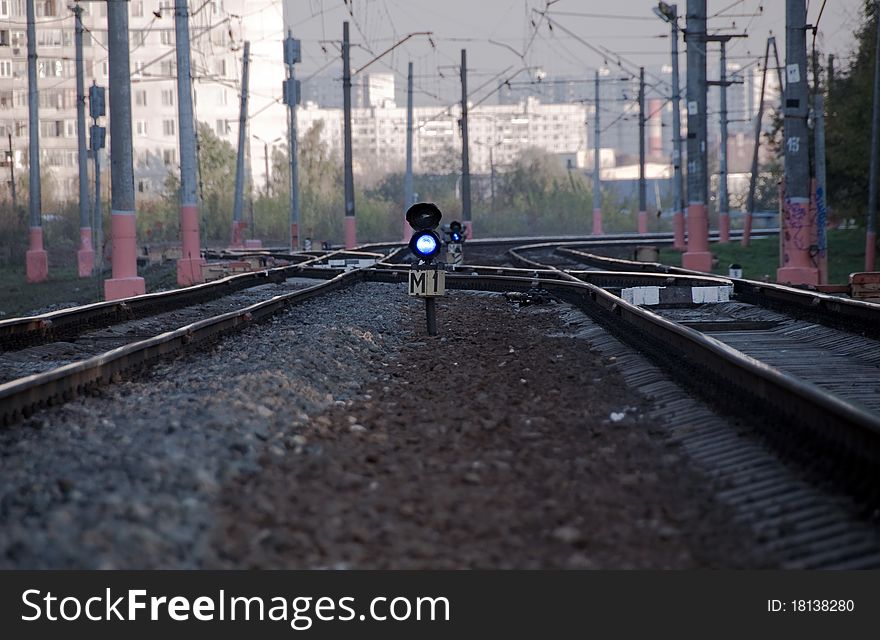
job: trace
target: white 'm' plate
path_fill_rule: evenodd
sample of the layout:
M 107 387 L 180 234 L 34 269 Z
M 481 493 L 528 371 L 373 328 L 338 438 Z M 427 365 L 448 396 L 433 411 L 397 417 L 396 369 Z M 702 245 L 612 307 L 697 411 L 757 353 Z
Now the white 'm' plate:
M 413 296 L 426 297 L 441 296 L 445 295 L 445 270 L 413 270 L 409 272 L 409 295 Z

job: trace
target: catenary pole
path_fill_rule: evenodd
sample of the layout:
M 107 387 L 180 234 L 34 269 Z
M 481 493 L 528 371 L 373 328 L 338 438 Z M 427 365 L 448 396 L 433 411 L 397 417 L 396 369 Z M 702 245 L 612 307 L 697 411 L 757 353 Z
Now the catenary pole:
M 407 89 L 407 118 L 406 141 L 406 162 L 404 182 L 404 212 L 408 210 L 414 203 L 413 168 L 413 136 L 414 132 L 413 127 L 414 110 L 413 105 L 413 62 L 408 62 Z M 404 218 L 403 225 L 403 238 L 404 242 L 408 242 L 412 233 L 412 229 Z
M 473 229 L 471 211 L 471 180 L 469 158 L 468 104 L 467 87 L 467 54 L 466 49 L 461 49 L 460 75 L 461 79 L 461 126 L 462 148 L 462 181 L 461 186 L 462 208 L 462 219 L 466 238 L 473 238 Z
M 345 244 L 346 248 L 351 249 L 357 245 L 356 219 L 353 170 L 352 121 L 350 51 L 349 24 L 347 20 L 343 24 L 343 42 L 342 47 L 343 69 L 344 151 Z
M 827 221 L 827 210 L 828 206 L 825 137 L 824 108 L 824 96 L 822 92 L 817 51 L 814 47 L 813 52 L 814 93 L 813 115 L 814 125 L 814 142 L 815 156 L 814 161 L 816 185 L 815 189 L 818 256 L 820 284 L 828 284 L 828 272 Z
M 671 59 L 672 73 L 672 125 L 673 149 L 672 154 L 674 175 L 673 176 L 673 202 L 674 216 L 673 220 L 674 234 L 674 248 L 681 250 L 685 249 L 684 192 L 681 148 L 682 144 L 681 131 L 679 58 L 679 31 L 677 5 L 670 5 L 671 14 L 670 18 L 672 47 Z
M 864 266 L 865 271 L 875 271 L 876 235 L 875 225 L 878 196 L 878 183 L 877 174 L 880 169 L 880 3 L 875 3 L 876 38 L 874 64 L 873 101 L 871 139 L 870 155 L 868 209 L 866 219 L 865 261 Z
M 246 221 L 244 217 L 244 194 L 246 173 L 245 150 L 247 143 L 247 131 L 250 55 L 250 42 L 245 40 L 243 50 L 238 140 L 236 167 L 234 204 L 231 246 L 235 248 L 244 248 Z
M 15 174 L 15 160 L 13 144 L 12 133 L 8 133 L 8 154 L 10 174 L 10 180 L 11 196 L 13 211 L 17 211 L 18 207 L 17 190 Z
M 137 275 L 136 212 L 133 163 L 129 20 L 129 7 L 127 2 L 107 2 L 109 74 L 108 81 L 109 86 L 111 157 L 111 223 L 112 245 L 112 278 L 105 281 L 105 297 L 109 300 L 143 294 L 145 290 L 145 281 Z
M 719 237 L 720 243 L 728 243 L 730 226 L 729 211 L 728 178 L 728 142 L 727 69 L 726 40 L 720 40 L 720 78 L 719 82 L 720 94 L 720 147 L 719 170 L 718 210 L 719 216 Z
M 744 248 L 749 246 L 753 217 L 755 210 L 755 195 L 759 168 L 758 164 L 761 136 L 763 128 L 763 120 L 770 48 L 773 39 L 772 35 L 767 41 L 763 64 L 761 86 L 758 111 L 756 115 L 754 144 L 752 156 L 750 178 L 743 233 L 741 244 Z
M 75 61 L 76 83 L 77 117 L 78 173 L 80 228 L 80 247 L 77 253 L 78 277 L 90 277 L 94 269 L 95 254 L 92 242 L 91 205 L 89 189 L 88 166 L 88 155 L 86 139 L 86 124 L 83 49 L 83 36 L 84 30 L 82 20 L 83 8 L 78 4 L 73 7 L 75 19 Z
M 35 17 L 34 0 L 27 0 L 26 5 L 27 38 L 28 102 L 29 164 L 29 249 L 26 253 L 26 280 L 31 283 L 44 282 L 48 277 L 48 253 L 44 250 L 41 205 L 39 98 L 37 79 L 37 65 Z
M 687 250 L 682 256 L 682 267 L 707 272 L 711 271 L 712 255 L 709 251 L 708 239 L 709 231 L 707 210 L 708 192 L 707 118 L 706 37 L 706 0 L 687 0 L 687 29 L 685 35 L 687 51 L 687 100 L 688 122 L 687 149 L 688 175 Z
M 647 226 L 646 180 L 645 169 L 646 156 L 645 141 L 645 94 L 644 67 L 640 67 L 639 80 L 639 91 L 638 95 L 639 109 L 639 183 L 638 187 L 639 195 L 638 229 L 638 234 L 647 234 Z
M 593 175 L 592 186 L 593 206 L 592 235 L 600 235 L 603 233 L 601 200 L 601 147 L 600 138 L 601 134 L 600 123 L 600 96 L 599 71 L 596 69 L 594 79 L 594 132 L 593 149 L 594 153 L 593 164 Z
M 180 233 L 182 253 L 177 263 L 177 281 L 182 287 L 204 282 L 200 247 L 199 218 L 197 191 L 197 157 L 195 124 L 193 104 L 188 0 L 175 0 L 175 11 L 178 115 L 179 125 L 180 175 Z
M 811 189 L 807 117 L 809 108 L 808 69 L 806 46 L 806 0 L 786 0 L 786 80 L 784 90 L 784 151 L 785 193 L 781 228 L 782 244 L 781 266 L 777 271 L 777 282 L 799 284 L 819 284 L 818 268 L 813 253 L 815 237 L 815 214 L 811 207 Z
M 288 144 L 290 212 L 289 216 L 290 234 L 290 245 L 291 251 L 298 251 L 300 247 L 300 205 L 298 159 L 298 132 L 296 108 L 300 101 L 300 91 L 298 82 L 295 75 L 295 64 L 301 61 L 301 45 L 300 40 L 293 37 L 290 29 L 284 42 L 284 53 L 287 76 L 285 87 L 285 102 L 288 107 Z M 268 166 L 268 147 L 267 149 L 267 168 Z M 267 169 L 267 186 L 268 184 L 268 167 Z

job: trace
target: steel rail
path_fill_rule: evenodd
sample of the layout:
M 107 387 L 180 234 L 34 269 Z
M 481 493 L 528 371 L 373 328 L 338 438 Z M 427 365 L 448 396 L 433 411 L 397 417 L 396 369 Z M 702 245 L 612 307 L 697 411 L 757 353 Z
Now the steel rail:
M 790 312 L 795 309 L 818 323 L 851 331 L 855 330 L 864 335 L 880 339 L 880 304 L 839 297 L 811 290 L 741 278 L 728 278 L 733 284 L 736 295 L 742 301 Z M 597 265 L 606 269 L 688 275 L 706 275 L 701 272 L 650 262 L 642 262 L 601 256 L 566 247 L 560 247 L 555 250 L 559 255 L 587 264 Z
M 100 302 L 64 309 L 34 316 L 14 318 L 0 321 L 0 351 L 8 351 L 59 340 L 74 338 L 85 331 L 101 328 L 129 320 L 151 316 L 167 311 L 219 298 L 246 289 L 268 284 L 279 283 L 293 277 L 309 277 L 324 278 L 329 276 L 318 264 L 352 252 L 342 250 L 329 252 L 294 265 L 268 268 L 230 276 L 206 283 L 162 292 L 151 293 L 119 300 Z M 359 254 L 382 258 L 383 254 Z
M 294 305 L 363 280 L 362 270 L 353 270 L 338 274 L 326 281 L 303 289 L 276 296 L 241 309 L 198 321 L 144 340 L 133 342 L 93 357 L 19 379 L 0 385 L 0 421 L 8 424 L 28 415 L 40 407 L 69 400 L 92 386 L 109 382 L 113 376 L 218 337 L 222 334 L 249 326 L 289 306 Z
M 742 406 L 742 397 L 751 398 L 755 404 L 747 409 L 752 412 L 764 410 L 785 418 L 784 424 L 797 425 L 809 432 L 808 439 L 824 455 L 834 453 L 847 457 L 850 467 L 869 472 L 875 478 L 880 467 L 880 417 L 811 384 L 770 366 L 696 330 L 670 321 L 642 307 L 630 304 L 594 283 L 532 276 L 448 273 L 446 280 L 448 288 L 487 291 L 527 291 L 540 288 L 575 305 L 610 328 L 625 341 L 647 342 L 665 366 L 688 372 L 689 381 L 700 386 L 712 379 Z M 355 269 L 334 275 L 331 279 L 308 288 L 284 294 L 256 304 L 124 346 L 92 358 L 0 385 L 0 418 L 9 423 L 41 407 L 70 399 L 94 385 L 107 383 L 116 375 L 188 348 L 198 346 L 271 315 L 285 307 L 361 281 L 406 283 L 410 269 L 387 267 Z
M 494 246 L 503 247 L 512 247 L 536 244 L 545 244 L 549 246 L 555 246 L 562 243 L 567 244 L 587 246 L 600 246 L 607 245 L 634 246 L 647 243 L 652 244 L 672 245 L 674 241 L 673 233 L 657 232 L 646 234 L 628 233 L 597 235 L 562 235 L 554 236 L 481 238 L 467 240 L 467 245 L 481 248 Z M 390 243 L 370 243 L 359 246 L 358 250 L 369 251 L 382 251 L 406 245 L 400 242 Z M 758 237 L 778 235 L 779 230 L 774 228 L 757 230 L 752 232 L 752 237 Z M 717 241 L 720 237 L 717 232 L 710 233 L 710 240 Z M 742 237 L 740 232 L 731 232 L 731 239 Z
M 787 425 L 804 425 L 820 452 L 826 454 L 836 451 L 849 457 L 853 464 L 876 475 L 880 472 L 880 417 L 813 384 L 781 371 L 697 330 L 666 319 L 647 309 L 626 302 L 612 293 L 590 283 L 500 275 L 470 275 L 448 272 L 446 279 L 447 288 L 499 291 L 526 291 L 539 287 L 579 307 L 589 315 L 600 320 L 626 342 L 648 342 L 662 366 L 692 371 L 696 377 L 689 375 L 690 381 L 700 386 L 710 380 L 732 397 L 736 397 L 740 409 L 753 413 L 763 409 L 785 418 Z M 408 269 L 369 269 L 364 275 L 369 281 L 406 282 Z M 742 397 L 750 397 L 757 405 L 747 408 L 742 406 Z

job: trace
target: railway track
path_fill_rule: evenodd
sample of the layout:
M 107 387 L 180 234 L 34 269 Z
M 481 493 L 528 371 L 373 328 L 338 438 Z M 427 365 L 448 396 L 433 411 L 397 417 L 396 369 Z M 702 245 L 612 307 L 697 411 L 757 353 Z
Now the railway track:
M 594 332 L 591 339 L 611 357 L 620 356 L 625 344 L 644 354 L 639 363 L 623 367 L 626 380 L 654 399 L 673 407 L 667 416 L 675 426 L 673 437 L 723 488 L 718 495 L 758 532 L 767 537 L 767 549 L 784 555 L 787 566 L 853 568 L 880 567 L 880 538 L 875 524 L 880 496 L 876 487 L 880 469 L 877 444 L 880 439 L 880 344 L 876 341 L 880 307 L 795 288 L 730 278 L 732 301 L 708 305 L 660 305 L 650 310 L 596 294 L 593 305 L 578 305 L 612 335 Z M 663 276 L 698 275 L 698 272 L 601 256 L 568 246 L 533 245 L 509 250 L 510 260 L 521 267 L 557 271 L 557 277 L 589 281 L 610 268 L 625 276 L 641 273 L 657 280 L 651 286 L 674 287 L 674 278 L 662 284 Z M 750 429 L 730 428 L 692 398 L 682 398 L 675 385 L 657 382 L 661 371 Z
M 780 312 L 780 300 L 796 300 L 789 307 L 831 316 L 850 301 L 812 302 L 820 294 L 772 285 L 773 303 L 762 306 L 740 298 L 740 293 L 761 284 L 678 270 L 652 270 L 643 264 L 597 256 L 572 247 L 531 246 L 510 252 L 521 267 L 468 265 L 447 275 L 448 289 L 525 293 L 541 290 L 580 309 L 608 334 L 594 334 L 593 343 L 613 354 L 623 341 L 645 354 L 638 365 L 623 373 L 634 387 L 673 404 L 672 421 L 685 417 L 689 428 L 673 429 L 672 437 L 725 488 L 720 494 L 758 531 L 766 532 L 770 547 L 787 552 L 790 566 L 874 566 L 880 562 L 880 541 L 873 526 L 851 515 L 875 512 L 880 501 L 877 485 L 880 462 L 880 359 L 874 338 L 859 334 L 858 327 L 879 312 L 873 305 L 854 304 L 856 321 L 827 318 L 826 324 L 845 323 L 848 331 L 813 324 L 808 318 Z M 397 263 L 406 252 L 396 245 L 374 266 L 345 271 L 343 266 L 300 265 L 276 272 L 325 280 L 315 285 L 289 290 L 234 310 L 177 327 L 44 372 L 0 384 L 0 416 L 9 424 L 49 404 L 61 402 L 158 360 L 207 343 L 228 332 L 247 326 L 291 305 L 361 282 L 404 283 L 409 269 Z M 620 297 L 623 288 L 654 287 L 685 290 L 697 287 L 727 287 L 733 294 L 734 300 L 716 305 L 675 304 L 652 310 L 627 302 Z M 729 415 L 745 419 L 764 439 L 744 438 L 742 432 L 722 425 L 694 398 L 681 399 L 679 390 L 655 381 L 658 369 L 669 373 L 672 378 Z M 792 472 L 761 444 L 765 440 L 801 471 Z M 835 499 L 816 493 L 816 483 L 833 483 Z M 561 260 L 541 262 L 548 250 Z M 823 371 L 814 366 L 816 361 L 828 364 Z

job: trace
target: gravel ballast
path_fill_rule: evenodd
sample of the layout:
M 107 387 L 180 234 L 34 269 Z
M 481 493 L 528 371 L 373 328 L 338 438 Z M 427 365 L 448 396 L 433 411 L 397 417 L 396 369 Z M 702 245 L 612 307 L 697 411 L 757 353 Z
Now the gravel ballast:
M 142 378 L 102 389 L 101 394 L 49 410 L 0 434 L 0 566 L 7 568 L 384 568 L 587 568 L 760 566 L 762 561 L 748 554 L 752 542 L 645 417 L 646 408 L 608 362 L 570 334 L 561 314 L 566 305 L 517 308 L 498 295 L 452 294 L 440 302 L 440 337 L 424 336 L 423 304 L 405 296 L 400 285 L 363 284 L 306 303 L 217 343 L 212 349 L 160 364 Z

